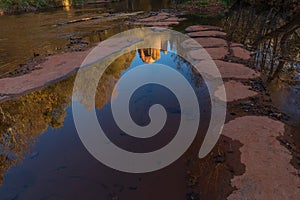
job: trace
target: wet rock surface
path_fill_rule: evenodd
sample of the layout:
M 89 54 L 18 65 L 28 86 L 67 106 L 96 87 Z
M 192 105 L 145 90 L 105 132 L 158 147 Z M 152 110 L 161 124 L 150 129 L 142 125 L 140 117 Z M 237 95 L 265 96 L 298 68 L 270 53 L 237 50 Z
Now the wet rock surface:
M 133 44 L 140 41 L 135 39 L 115 39 L 114 41 L 106 42 L 102 42 L 102 50 L 104 51 L 98 52 L 95 56 L 91 50 L 91 49 L 84 51 L 72 52 L 59 54 L 48 57 L 45 62 L 37 65 L 35 70 L 27 74 L 15 77 L 9 77 L 0 79 L 0 92 L 5 98 L 3 96 L 2 100 L 15 97 L 26 93 L 46 86 L 57 81 L 65 78 L 73 74 L 77 71 L 88 54 L 91 53 L 91 59 L 103 58 L 109 55 L 120 51 L 125 48 L 130 44 Z
M 300 192 L 300 181 L 297 170 L 289 163 L 292 157 L 290 153 L 277 139 L 277 137 L 283 135 L 285 130 L 282 122 L 273 120 L 267 117 L 249 116 L 238 118 L 226 124 L 222 133 L 223 134 L 236 140 L 238 140 L 244 144 L 240 149 L 241 153 L 241 162 L 246 165 L 246 171 L 243 175 L 234 177 L 232 183 L 237 189 L 227 199 L 242 199 L 246 197 L 249 199 L 297 199 Z
M 186 34 L 189 36 L 192 37 L 219 37 L 224 38 L 227 34 L 225 32 L 217 31 L 200 31 L 196 32 L 192 32 Z
M 52 56 L 44 62 L 40 64 L 36 67 L 37 69 L 31 72 L 21 76 L 4 78 L 0 79 L 0 93 L 5 94 L 8 96 L 15 96 L 46 86 L 54 81 L 59 80 L 75 72 L 79 67 L 81 63 L 87 55 L 89 51 L 83 52 L 75 52 L 71 53 L 59 54 Z
M 233 56 L 239 58 L 239 59 L 248 60 L 252 57 L 250 57 L 250 52 L 245 49 L 241 47 L 233 47 L 232 49 L 233 53 Z
M 195 38 L 196 41 L 200 44 L 201 44 L 201 46 L 205 48 L 218 47 L 227 47 L 227 42 L 223 39 L 211 37 L 206 37 L 208 38 Z
M 219 69 L 221 74 L 224 79 L 227 78 L 246 79 L 256 78 L 260 76 L 260 73 L 257 72 L 252 69 L 249 68 L 242 64 L 236 63 L 232 63 L 219 60 L 216 60 L 215 62 Z
M 150 14 L 150 16 L 140 18 L 133 22 L 134 25 L 152 27 L 164 27 L 166 28 L 172 26 L 177 25 L 182 21 L 187 20 L 184 18 L 179 18 L 176 13 L 166 12 L 154 12 Z
M 223 31 L 223 29 L 219 27 L 207 25 L 192 25 L 194 26 L 190 26 L 185 29 L 186 32 L 191 32 L 206 31 L 212 31 L 210 30 L 217 31 Z
M 221 60 L 225 59 L 228 54 L 229 54 L 228 49 L 227 47 L 215 47 L 213 48 L 207 48 L 206 50 L 210 55 L 213 60 Z
M 228 81 L 224 83 L 224 84 L 226 92 L 226 99 L 222 99 L 221 90 L 217 90 L 215 93 L 215 96 L 221 100 L 224 101 L 230 102 L 241 99 L 244 99 L 255 96 L 259 93 L 249 90 L 252 88 L 237 81 Z

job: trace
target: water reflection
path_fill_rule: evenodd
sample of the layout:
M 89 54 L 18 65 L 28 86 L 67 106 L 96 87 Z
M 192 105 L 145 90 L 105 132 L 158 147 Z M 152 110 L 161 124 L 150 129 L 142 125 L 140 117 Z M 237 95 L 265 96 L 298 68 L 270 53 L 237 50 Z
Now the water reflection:
M 69 11 L 71 10 L 71 4 L 69 0 L 62 0 L 62 4 L 64 8 L 64 10 L 68 12 Z
M 275 106 L 290 117 L 288 124 L 294 127 L 294 138 L 298 151 L 300 148 L 300 141 L 298 136 L 300 129 L 300 75 L 299 71 L 300 67 L 300 25 L 299 21 L 300 17 L 299 1 L 292 0 L 290 1 L 281 1 L 263 2 L 259 5 L 253 5 L 239 1 L 232 7 L 224 21 L 224 27 L 230 39 L 245 44 L 248 48 L 253 50 L 254 54 L 254 64 L 262 73 L 266 79 L 267 85 L 271 95 L 272 100 Z M 270 7 L 268 4 L 274 4 Z
M 69 108 L 73 88 L 74 76 L 43 89 L 21 97 L 17 99 L 7 101 L 0 104 L 1 137 L 0 150 L 1 181 L 5 180 L 0 190 L 0 196 L 6 199 L 11 199 L 17 196 L 21 199 L 44 198 L 83 198 L 87 197 L 105 199 L 119 196 L 125 199 L 132 199 L 132 197 L 147 199 L 147 194 L 155 189 L 158 194 L 153 194 L 155 198 L 164 198 L 181 199 L 185 198 L 185 169 L 183 165 L 186 158 L 167 169 L 150 175 L 130 175 L 116 172 L 101 165 L 88 154 L 80 142 L 74 126 L 70 106 Z M 145 108 L 156 102 L 166 106 L 168 113 L 167 125 L 164 131 L 169 134 L 159 136 L 148 141 L 136 141 L 124 136 L 113 122 L 110 110 L 110 100 L 113 96 L 112 92 L 115 84 L 126 71 L 132 68 L 145 63 L 142 55 L 151 56 L 154 62 L 167 65 L 179 71 L 192 85 L 201 104 L 201 113 L 200 134 L 206 130 L 209 122 L 205 116 L 209 114 L 210 100 L 206 87 L 199 74 L 194 73 L 190 65 L 185 63 L 183 59 L 170 52 L 176 46 L 169 41 L 165 49 L 138 49 L 127 53 L 117 58 L 107 69 L 99 81 L 95 98 L 95 102 L 97 110 L 97 115 L 104 127 L 110 133 L 109 138 L 122 147 L 129 150 L 141 152 L 159 148 L 167 143 L 173 137 L 172 133 L 176 132 L 176 128 L 174 121 L 178 119 L 180 112 L 177 101 L 173 94 L 162 88 L 151 85 L 140 89 L 132 98 L 133 117 L 139 124 L 147 123 L 148 119 L 145 115 Z M 74 188 L 81 191 L 80 194 L 74 194 Z M 153 184 L 157 179 L 161 179 L 160 183 Z M 196 156 L 199 148 L 194 148 Z
M 106 39 L 111 36 L 131 28 L 133 28 L 124 22 L 124 12 L 147 11 L 167 8 L 169 0 L 129 0 L 112 3 L 96 4 L 92 5 L 70 6 L 71 1 L 67 0 L 62 0 L 63 8 L 52 9 L 47 11 L 32 13 L 26 13 L 18 15 L 4 16 L 0 16 L 0 78 L 14 75 L 15 71 L 19 71 L 22 66 L 26 73 L 27 67 L 23 65 L 29 62 L 38 60 L 46 55 L 75 50 L 77 51 L 82 50 Z M 99 17 L 100 16 L 104 17 L 99 19 L 78 23 L 74 23 L 62 26 L 56 25 L 70 21 L 85 18 Z M 70 44 L 75 37 L 79 42 L 74 49 Z
M 9 170 L 9 168 L 21 162 L 24 158 L 25 154 L 30 155 L 30 150 L 35 142 L 36 136 L 45 132 L 50 127 L 56 129 L 62 127 L 66 114 L 66 108 L 70 106 L 74 80 L 74 75 L 60 82 L 54 84 L 40 91 L 34 92 L 16 99 L 7 101 L 0 104 L 0 119 L 1 123 L 0 130 L 1 135 L 0 142 L 0 148 L 1 152 L 0 157 L 0 183 L 2 183 L 5 171 Z M 127 69 L 136 55 L 135 51 L 128 54 L 125 54 L 114 61 L 106 71 L 102 77 L 96 93 L 96 107 L 101 109 L 110 99 L 113 88 L 115 84 L 121 76 L 121 72 Z
M 246 4 L 240 1 L 234 5 L 230 11 L 224 23 L 225 28 L 228 33 L 229 38 L 241 43 L 246 44 L 248 47 L 256 50 L 255 62 L 257 67 L 267 76 L 268 80 L 272 80 L 280 77 L 283 72 L 291 71 L 295 72 L 300 63 L 300 39 L 299 35 L 300 31 L 300 27 L 299 20 L 300 16 L 299 9 L 288 2 L 286 2 L 286 6 L 278 7 L 280 8 L 274 7 L 270 10 L 269 7 L 262 7 Z
M 34 144 L 38 135 L 44 133 L 49 127 L 54 128 L 59 128 L 63 126 L 63 122 L 66 115 L 65 110 L 70 104 L 70 96 L 72 95 L 72 91 L 74 76 L 52 85 L 43 90 L 26 95 L 14 100 L 7 101 L 0 104 L 0 123 L 1 121 L 0 131 L 0 183 L 2 183 L 4 177 L 4 173 L 11 167 L 21 163 L 25 156 L 25 154 L 30 154 L 30 149 Z

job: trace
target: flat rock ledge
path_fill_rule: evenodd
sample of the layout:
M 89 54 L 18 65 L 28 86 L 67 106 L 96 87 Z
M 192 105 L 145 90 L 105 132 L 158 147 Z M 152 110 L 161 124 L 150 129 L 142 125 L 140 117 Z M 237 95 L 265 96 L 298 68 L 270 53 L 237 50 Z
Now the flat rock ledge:
M 114 53 L 122 51 L 124 48 L 137 43 L 141 40 L 132 38 L 116 38 L 113 40 L 105 41 L 101 43 L 101 51 L 97 51 L 93 48 L 85 51 L 77 52 L 64 53 L 51 56 L 47 58 L 45 62 L 42 63 L 37 66 L 38 69 L 31 72 L 30 73 L 15 77 L 4 78 L 0 79 L 0 92 L 1 96 L 0 101 L 15 97 L 44 87 L 55 82 L 63 79 L 77 72 L 77 71 L 87 56 L 88 54 L 90 60 L 95 60 L 106 57 Z
M 226 37 L 227 34 L 225 32 L 217 31 L 199 31 L 197 32 L 193 32 L 187 33 L 188 36 L 193 37 L 219 37 L 223 38 Z
M 190 26 L 185 29 L 186 32 L 191 32 L 206 31 L 223 31 L 223 29 L 219 27 L 215 26 L 205 25 L 192 25 L 194 26 Z
M 177 25 L 182 21 L 187 20 L 184 18 L 180 18 L 178 17 L 174 14 L 166 12 L 160 12 L 150 17 L 149 17 L 138 19 L 133 23 L 134 25 L 150 27 L 162 27 L 167 28 L 170 26 Z
M 297 171 L 290 163 L 292 156 L 290 152 L 277 140 L 277 137 L 283 135 L 285 130 L 282 122 L 273 120 L 267 117 L 255 116 L 244 116 L 236 119 L 225 124 L 222 134 L 240 142 L 244 145 L 240 148 L 241 154 L 241 162 L 246 165 L 246 172 L 240 176 L 235 176 L 232 180 L 232 186 L 237 188 L 228 198 L 229 200 L 248 199 L 299 199 L 300 189 L 300 179 Z
M 196 49 L 188 52 L 188 57 L 196 61 L 201 65 L 201 60 L 205 59 L 197 49 L 196 43 L 200 44 L 206 51 L 214 61 L 219 70 L 221 75 L 223 79 L 249 79 L 261 77 L 259 73 L 245 66 L 244 64 L 235 62 L 228 62 L 228 60 L 236 60 L 246 62 L 250 59 L 250 52 L 245 49 L 241 44 L 236 43 L 232 43 L 226 40 L 226 33 L 224 33 L 222 28 L 214 26 L 200 25 L 193 25 L 185 29 L 187 35 L 191 37 L 191 40 L 184 41 L 181 45 L 184 48 Z M 221 99 L 221 88 L 215 92 L 216 97 L 223 101 L 230 102 L 255 96 L 259 94 L 251 90 L 251 87 L 245 85 L 239 81 L 235 81 L 231 80 L 224 83 L 227 96 L 227 99 Z
M 252 79 L 260 77 L 260 73 L 257 72 L 252 69 L 249 68 L 242 64 L 238 63 L 227 62 L 220 60 L 215 60 L 215 62 L 223 78 L 227 78 L 244 79 Z
M 76 72 L 76 71 L 80 66 L 85 57 L 88 55 L 89 51 L 84 51 L 80 52 L 76 52 L 60 54 L 55 55 L 48 57 L 46 61 L 42 63 L 37 66 L 38 69 L 31 72 L 27 74 L 21 75 L 22 76 L 4 78 L 0 79 L 0 94 L 7 95 L 2 100 L 10 96 L 13 96 L 29 92 L 35 89 L 41 88 L 53 82 L 61 79 L 71 74 Z
M 219 88 L 214 94 L 216 97 L 225 102 L 230 102 L 242 99 L 244 99 L 258 95 L 258 93 L 254 91 L 252 91 L 250 86 L 246 86 L 240 82 L 231 80 L 224 83 L 226 94 L 226 99 L 223 99 L 221 93 L 222 95 L 222 90 Z

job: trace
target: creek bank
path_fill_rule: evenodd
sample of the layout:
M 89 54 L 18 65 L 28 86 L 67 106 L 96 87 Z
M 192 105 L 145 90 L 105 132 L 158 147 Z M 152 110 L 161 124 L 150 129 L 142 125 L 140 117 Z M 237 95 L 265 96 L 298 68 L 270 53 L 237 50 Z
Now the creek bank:
M 290 151 L 282 141 L 287 129 L 285 122 L 290 118 L 280 112 L 272 105 L 272 101 L 259 73 L 249 68 L 251 55 L 242 45 L 223 40 L 225 34 L 221 34 L 222 29 L 218 27 L 197 25 L 186 28 L 186 32 L 204 47 L 211 55 L 219 69 L 223 78 L 227 95 L 227 99 L 221 99 L 227 102 L 228 106 L 227 121 L 217 146 L 212 152 L 211 160 L 224 166 L 223 175 L 220 175 L 229 182 L 233 190 L 227 189 L 228 199 L 241 199 L 246 197 L 253 199 L 273 199 L 279 197 L 282 199 L 295 199 L 300 192 L 300 183 L 299 172 L 290 163 L 293 157 Z M 238 149 L 239 153 L 232 161 L 228 159 L 233 149 Z M 230 144 L 230 152 L 223 146 L 222 141 Z M 201 60 L 201 56 L 194 54 L 189 54 L 192 58 Z M 231 171 L 231 178 L 225 171 L 227 170 Z M 200 192 L 195 189 L 193 191 L 203 197 Z M 217 164 L 215 170 L 221 170 Z M 215 91 L 215 95 L 218 96 L 218 91 Z M 219 195 L 218 198 L 224 198 Z M 218 34 L 214 33 L 218 30 Z M 217 180 L 215 184 L 219 184 Z

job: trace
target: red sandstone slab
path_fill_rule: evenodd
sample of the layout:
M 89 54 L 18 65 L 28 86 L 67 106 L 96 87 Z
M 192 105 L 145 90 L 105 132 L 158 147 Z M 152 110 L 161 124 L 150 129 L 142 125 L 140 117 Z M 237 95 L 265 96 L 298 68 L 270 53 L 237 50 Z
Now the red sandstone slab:
M 224 83 L 225 88 L 226 92 L 226 99 L 222 99 L 222 89 L 215 91 L 214 95 L 218 98 L 223 101 L 230 102 L 237 100 L 243 99 L 251 97 L 256 96 L 258 93 L 251 90 L 249 89 L 252 87 L 244 85 L 242 83 L 235 81 L 229 81 Z
M 32 71 L 31 73 L 15 77 L 10 78 L 6 78 L 0 79 L 0 94 L 7 94 L 11 95 L 16 94 L 20 94 L 29 91 L 33 89 L 42 87 L 51 82 L 59 79 L 66 76 L 71 73 L 76 71 L 80 66 L 81 63 L 87 55 L 88 55 L 89 51 L 82 52 L 76 52 L 60 54 L 55 55 L 47 58 L 47 60 L 39 65 L 38 66 L 40 69 Z
M 241 47 L 232 47 L 233 55 L 234 56 L 240 59 L 247 60 L 249 60 L 251 58 L 250 53 L 250 52 L 245 49 Z
M 144 22 L 146 23 L 139 22 L 133 23 L 136 25 L 141 25 L 150 27 L 154 26 L 165 27 L 173 25 L 178 25 L 179 23 L 180 22 L 168 21 L 170 22 L 164 21 L 160 21 L 162 22 Z
M 186 20 L 186 18 L 185 18 L 172 17 L 168 18 L 162 21 L 167 21 L 167 22 L 171 21 L 175 21 L 180 22 Z
M 210 56 L 213 60 L 215 60 L 224 59 L 227 54 L 229 53 L 227 48 L 223 47 L 218 47 L 220 48 L 211 48 L 205 49 L 206 51 Z M 208 58 L 204 56 L 206 55 L 201 55 L 199 52 L 199 50 L 193 50 L 188 53 L 188 55 L 189 57 L 194 60 L 199 60 L 206 59 Z
M 193 32 L 187 33 L 188 36 L 193 37 L 225 37 L 227 34 L 223 32 L 219 31 L 200 31 L 198 32 Z
M 65 77 L 71 74 L 76 72 L 88 54 L 90 59 L 88 64 L 95 62 L 100 59 L 110 55 L 121 51 L 129 45 L 135 44 L 141 41 L 141 39 L 131 38 L 115 38 L 117 39 L 101 42 L 101 49 L 97 46 L 96 48 L 81 52 L 76 52 L 60 54 L 48 57 L 46 61 L 36 66 L 41 69 L 32 71 L 31 73 L 16 77 L 6 78 L 0 79 L 0 94 L 9 95 L 22 94 L 45 86 L 55 81 L 60 80 Z
M 190 26 L 185 29 L 186 32 L 190 32 L 205 31 L 212 30 L 219 31 L 223 31 L 223 29 L 219 27 L 215 26 L 203 25 L 192 25 L 194 26 Z
M 217 48 L 206 48 L 206 50 L 210 55 L 212 59 L 217 60 L 221 60 L 225 58 L 225 56 L 229 54 L 228 49 L 225 47 L 221 47 Z
M 255 72 L 254 70 L 249 68 L 242 64 L 234 63 L 227 62 L 219 60 L 215 60 L 215 62 L 222 76 L 222 78 L 230 78 L 243 79 L 247 79 L 256 78 L 260 76 L 260 73 Z
M 209 37 L 207 38 L 194 38 L 201 46 L 205 48 L 214 47 L 227 47 L 228 45 L 227 46 L 227 41 L 224 40 L 224 39 Z
M 152 16 L 147 18 L 140 19 L 137 21 L 142 22 L 149 22 L 160 21 L 168 18 L 168 15 L 154 15 L 156 16 Z
M 300 179 L 297 171 L 290 163 L 292 156 L 290 152 L 277 140 L 277 137 L 284 134 L 285 128 L 283 123 L 278 121 L 273 120 L 267 117 L 259 116 L 247 116 L 238 118 L 225 124 L 222 134 L 235 140 L 239 141 L 244 145 L 240 148 L 241 154 L 241 161 L 246 167 L 246 172 L 240 176 L 235 176 L 232 180 L 232 186 L 237 188 L 228 198 L 229 200 L 246 199 L 299 199 L 300 189 Z
M 188 39 L 182 42 L 181 45 L 184 49 L 199 49 L 199 43 L 193 39 L 191 38 L 189 39 Z
M 234 43 L 234 42 L 230 44 L 230 47 L 242 47 L 243 49 L 244 45 L 239 43 Z

